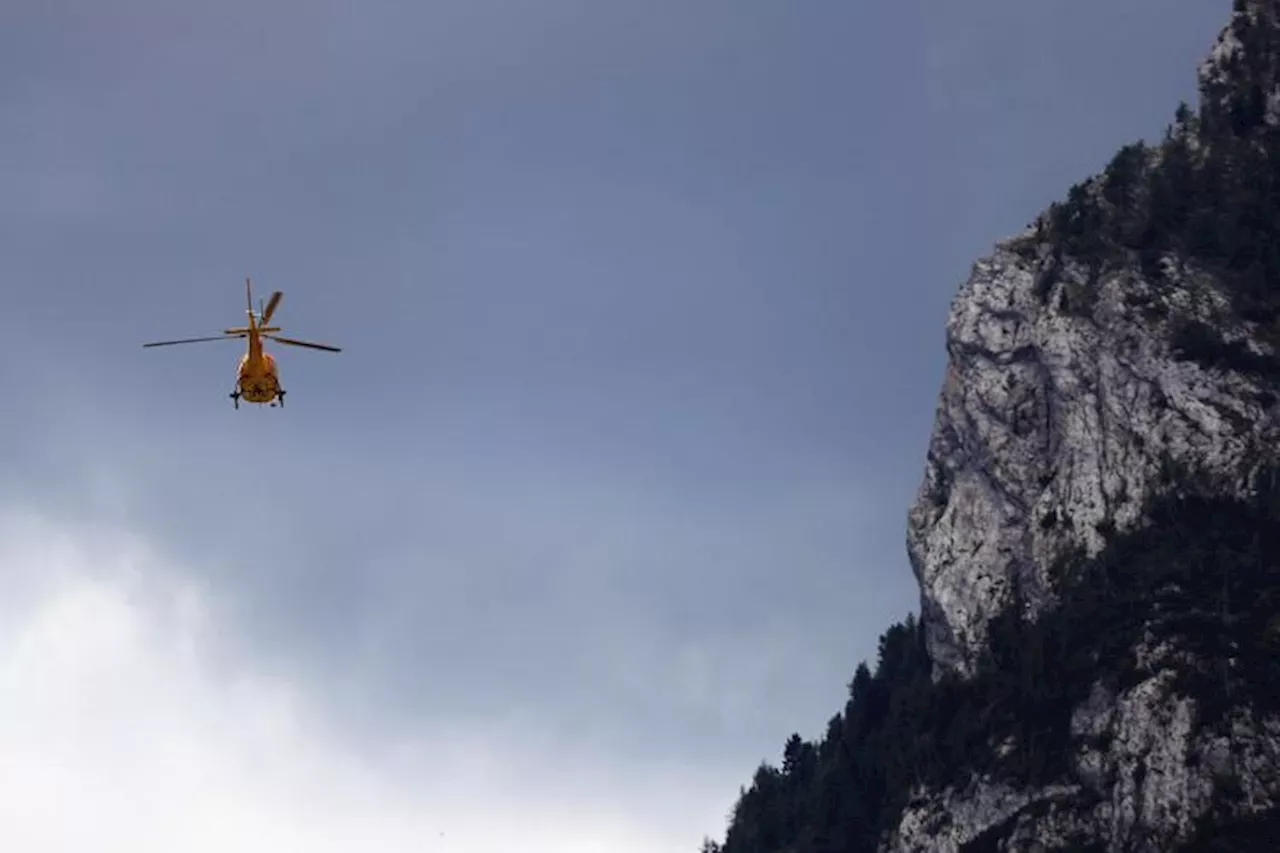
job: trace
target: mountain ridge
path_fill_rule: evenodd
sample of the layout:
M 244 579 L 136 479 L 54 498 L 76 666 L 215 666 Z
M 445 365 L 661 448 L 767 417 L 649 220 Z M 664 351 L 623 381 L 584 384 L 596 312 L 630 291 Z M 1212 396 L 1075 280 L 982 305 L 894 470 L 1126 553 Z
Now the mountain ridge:
M 781 767 L 762 764 L 736 804 L 723 844 L 705 840 L 704 853 L 851 853 L 855 851 L 1141 851 L 1245 849 L 1280 828 L 1280 713 L 1279 620 L 1280 483 L 1280 236 L 1280 0 L 1240 0 L 1198 70 L 1199 108 L 1181 104 L 1160 142 L 1124 145 L 1109 164 L 977 262 L 953 302 L 947 323 L 947 366 L 920 491 L 908 514 L 907 549 L 921 592 L 921 611 L 883 634 L 874 671 L 864 663 L 855 670 L 846 705 L 816 742 L 788 738 Z

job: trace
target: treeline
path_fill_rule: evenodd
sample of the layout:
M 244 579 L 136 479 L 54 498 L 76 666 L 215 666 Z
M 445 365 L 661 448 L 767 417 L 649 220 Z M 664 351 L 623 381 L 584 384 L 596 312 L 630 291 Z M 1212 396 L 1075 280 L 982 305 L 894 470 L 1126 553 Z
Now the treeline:
M 1245 15 L 1234 20 L 1233 31 L 1243 47 L 1225 62 L 1225 74 L 1202 88 L 1200 108 L 1194 113 L 1184 102 L 1159 145 L 1149 146 L 1141 142 L 1121 148 L 1099 178 L 1073 186 L 1064 202 L 1054 204 L 1040 222 L 1041 236 L 1054 247 L 1049 274 L 1040 283 L 1045 294 L 1064 255 L 1088 266 L 1094 285 L 1100 272 L 1109 267 L 1140 268 L 1151 282 L 1162 279 L 1161 258 L 1172 255 L 1216 275 L 1228 287 L 1240 317 L 1274 327 L 1280 315 L 1280 149 L 1280 131 L 1268 121 L 1267 95 L 1280 83 L 1280 33 L 1268 22 L 1255 24 Z M 1091 306 L 1088 287 L 1063 308 L 1085 314 Z
M 1147 523 L 1139 529 L 1110 536 L 1106 548 L 1094 558 L 1071 554 L 1055 567 L 1057 606 L 1031 622 L 1011 607 L 992 623 L 990 648 L 975 677 L 964 683 L 948 676 L 934 683 L 920 624 L 911 616 L 882 634 L 874 673 L 865 663 L 855 670 L 844 711 L 831 719 L 822 738 L 812 743 L 792 734 L 785 746 L 781 766 L 762 764 L 734 808 L 723 844 L 706 840 L 703 853 L 873 853 L 920 785 L 935 790 L 981 772 L 1030 786 L 1072 778 L 1075 744 L 1070 731 L 1071 712 L 1098 683 L 1119 691 L 1148 677 L 1134 654 L 1144 633 L 1193 654 L 1157 664 L 1177 670 L 1176 689 L 1197 699 L 1201 726 L 1221 725 L 1228 709 L 1251 705 L 1262 711 L 1280 711 L 1280 473 L 1272 466 L 1258 471 L 1248 497 L 1222 498 L 1215 486 L 1171 465 L 1164 491 L 1147 506 Z M 1233 824 L 1218 822 L 1215 837 L 1230 838 Z M 1251 838 L 1257 828 L 1241 824 L 1236 830 Z M 1195 846 L 1196 850 L 1254 848 Z

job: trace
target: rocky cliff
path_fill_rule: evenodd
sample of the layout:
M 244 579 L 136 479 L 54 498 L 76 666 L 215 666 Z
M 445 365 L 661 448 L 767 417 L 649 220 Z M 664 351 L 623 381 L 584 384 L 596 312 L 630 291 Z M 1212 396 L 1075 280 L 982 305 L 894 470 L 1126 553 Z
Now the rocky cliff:
M 1177 359 L 1172 328 L 1192 317 L 1252 348 L 1260 346 L 1245 327 L 1233 322 L 1229 305 L 1212 277 L 1171 261 L 1165 279 L 1155 284 L 1131 269 L 1115 268 L 1096 274 L 1087 312 L 1072 311 L 1069 294 L 1083 289 L 1092 273 L 1076 259 L 1051 260 L 1052 247 L 1031 237 L 1017 249 L 1005 246 L 977 264 L 952 306 L 947 335 L 949 361 L 921 493 L 909 513 L 908 550 L 922 590 L 922 608 L 930 655 L 941 672 L 971 673 L 986 644 L 986 624 L 1009 603 L 1015 585 L 1029 617 L 1051 603 L 1050 576 L 1056 560 L 1078 546 L 1097 554 L 1110 531 L 1141 523 L 1143 507 L 1168 460 L 1193 463 L 1241 481 L 1275 440 L 1277 423 L 1265 396 L 1265 380 Z M 1058 267 L 1054 281 L 1041 292 L 1048 263 Z
M 1165 488 L 1169 469 L 1196 470 L 1204 491 L 1244 501 L 1258 492 L 1257 473 L 1275 457 L 1280 428 L 1276 404 L 1277 268 L 1269 254 L 1280 196 L 1276 126 L 1280 116 L 1280 5 L 1272 0 L 1237 2 L 1232 18 L 1200 70 L 1200 115 L 1181 110 L 1162 147 L 1126 147 L 1105 174 L 1076 187 L 1069 200 L 978 264 L 954 301 L 947 328 L 949 363 L 921 492 L 909 514 L 908 549 L 922 592 L 923 626 L 935 677 L 973 675 L 988 651 L 991 619 L 1011 605 L 1031 620 L 1053 606 L 1064 558 L 1073 553 L 1095 558 L 1121 533 L 1152 525 L 1148 506 Z M 1141 662 L 1138 677 L 1120 686 L 1099 678 L 1086 701 L 1073 709 L 1072 764 L 1055 784 L 1031 789 L 979 776 L 938 792 L 919 789 L 887 846 L 894 851 L 956 850 L 982 836 L 1008 850 L 1063 849 L 1071 838 L 1108 850 L 1168 850 L 1188 837 L 1231 789 L 1233 805 L 1246 812 L 1272 807 L 1280 793 L 1280 717 L 1262 713 L 1245 689 L 1226 713 L 1226 726 L 1199 726 L 1204 699 L 1178 681 L 1187 668 L 1208 669 L 1216 663 L 1188 651 L 1181 631 L 1158 631 L 1149 619 L 1130 653 Z M 1223 563 L 1210 554 L 1198 569 L 1211 573 Z M 1228 631 L 1231 603 L 1219 625 L 1198 628 Z
M 977 263 L 954 301 L 947 326 L 948 365 L 919 497 L 909 511 L 907 547 L 921 590 L 921 616 L 885 633 L 876 669 L 858 668 L 846 707 L 816 745 L 791 738 L 780 769 L 763 764 L 736 807 L 722 853 L 849 851 L 1143 851 L 1272 849 L 1280 820 L 1280 480 L 1276 472 L 1280 416 L 1280 0 L 1238 0 L 1230 22 L 1199 69 L 1200 107 L 1181 106 L 1162 141 L 1123 147 L 1104 173 L 1079 184 L 1026 230 Z

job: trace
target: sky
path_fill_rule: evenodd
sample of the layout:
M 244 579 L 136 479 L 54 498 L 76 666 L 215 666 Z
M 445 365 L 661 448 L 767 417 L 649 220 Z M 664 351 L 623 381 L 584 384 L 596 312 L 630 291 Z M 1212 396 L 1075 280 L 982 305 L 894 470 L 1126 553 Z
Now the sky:
M 949 303 L 973 262 L 1133 139 L 1159 137 L 1229 11 L 1230 1 L 1088 0 L 854 3 L 747 0 L 336 2 L 8 2 L 0 6 L 0 400 L 0 848 L 32 851 L 204 849 L 693 852 L 704 835 L 719 837 L 739 789 L 793 732 L 816 737 L 842 705 L 853 669 L 919 600 L 903 544 L 945 365 L 944 326 Z M 281 289 L 283 333 L 344 347 L 342 354 L 278 350 L 286 408 L 231 407 L 236 343 L 144 350 L 142 341 L 216 333 L 243 320 L 245 276 L 262 297 Z

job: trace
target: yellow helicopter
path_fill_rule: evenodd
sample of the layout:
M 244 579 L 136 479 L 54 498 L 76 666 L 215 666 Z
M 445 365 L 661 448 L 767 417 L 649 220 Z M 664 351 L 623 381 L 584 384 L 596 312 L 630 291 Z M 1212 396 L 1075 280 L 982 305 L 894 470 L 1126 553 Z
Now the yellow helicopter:
M 265 307 L 259 302 L 259 313 L 254 313 L 251 281 L 246 277 L 246 291 L 248 326 L 226 329 L 221 335 L 146 343 L 142 347 L 154 347 L 199 342 L 246 338 L 248 349 L 239 362 L 236 385 L 230 396 L 237 410 L 241 399 L 251 403 L 283 406 L 286 392 L 281 386 L 277 364 L 273 356 L 264 350 L 263 338 L 282 344 L 339 353 L 341 348 L 276 335 L 282 328 L 270 326 L 270 322 L 283 296 L 281 291 L 274 291 L 266 302 Z

